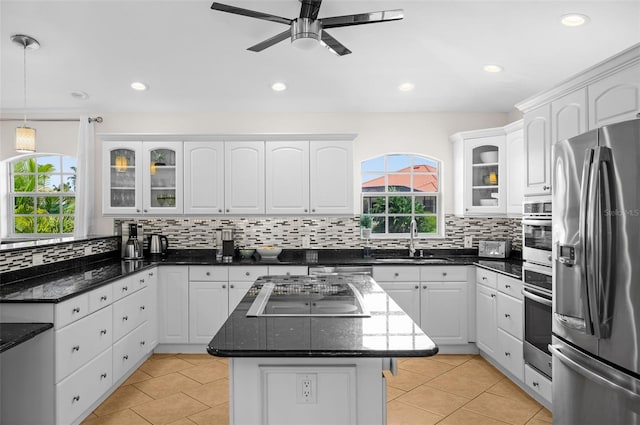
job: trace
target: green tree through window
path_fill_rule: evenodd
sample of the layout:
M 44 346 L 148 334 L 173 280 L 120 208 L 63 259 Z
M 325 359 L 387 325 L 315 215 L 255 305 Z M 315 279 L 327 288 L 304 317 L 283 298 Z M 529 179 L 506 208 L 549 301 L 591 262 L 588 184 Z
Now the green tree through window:
M 10 170 L 11 178 L 10 197 L 13 208 L 11 216 L 12 221 L 11 232 L 13 236 L 47 236 L 73 233 L 74 227 L 76 176 L 76 159 L 71 157 L 56 155 L 22 157 L 12 162 Z

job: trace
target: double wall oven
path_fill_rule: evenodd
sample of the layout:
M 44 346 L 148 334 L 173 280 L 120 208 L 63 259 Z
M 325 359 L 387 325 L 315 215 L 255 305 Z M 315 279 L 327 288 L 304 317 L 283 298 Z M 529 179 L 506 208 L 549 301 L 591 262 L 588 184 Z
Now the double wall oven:
M 524 361 L 551 379 L 551 354 L 548 347 L 551 342 L 552 326 L 552 214 L 551 200 L 525 202 L 522 224 L 523 228 L 523 260 L 524 330 Z

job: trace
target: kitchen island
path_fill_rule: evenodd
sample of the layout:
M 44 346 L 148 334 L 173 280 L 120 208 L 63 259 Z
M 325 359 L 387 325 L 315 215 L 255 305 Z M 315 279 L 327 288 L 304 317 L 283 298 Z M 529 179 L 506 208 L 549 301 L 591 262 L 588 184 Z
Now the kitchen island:
M 396 358 L 433 356 L 439 351 L 435 344 L 368 274 L 328 274 L 312 276 L 264 276 L 257 280 L 206 348 L 211 355 L 230 358 L 230 423 L 236 424 L 386 424 L 386 388 L 383 370 L 395 372 Z

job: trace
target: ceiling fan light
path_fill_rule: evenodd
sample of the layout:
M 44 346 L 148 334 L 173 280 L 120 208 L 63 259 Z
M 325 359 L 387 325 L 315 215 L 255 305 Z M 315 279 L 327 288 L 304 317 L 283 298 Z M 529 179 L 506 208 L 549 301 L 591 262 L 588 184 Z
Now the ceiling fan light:
M 31 153 L 35 152 L 35 138 L 36 130 L 29 127 L 24 126 L 22 127 L 16 127 L 16 134 L 15 143 L 16 151 L 22 153 Z
M 583 14 L 572 13 L 570 14 L 566 14 L 561 17 L 561 22 L 564 26 L 571 27 L 575 27 L 583 25 L 589 22 L 589 17 Z

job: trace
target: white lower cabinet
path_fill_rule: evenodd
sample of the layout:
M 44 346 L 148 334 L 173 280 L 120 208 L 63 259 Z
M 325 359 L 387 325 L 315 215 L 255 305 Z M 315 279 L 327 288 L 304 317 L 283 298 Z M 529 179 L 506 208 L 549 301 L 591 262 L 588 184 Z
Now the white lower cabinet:
M 420 287 L 419 283 L 401 282 L 377 282 L 408 316 L 410 316 L 413 321 L 419 325 L 421 320 L 420 307 L 421 300 L 420 295 Z
M 113 345 L 113 376 L 114 382 L 118 380 L 134 367 L 142 357 L 150 351 L 149 340 L 149 332 L 148 325 L 146 321 Z
M 524 380 L 527 386 L 551 404 L 552 400 L 552 381 L 528 365 L 524 365 Z
M 495 356 L 497 345 L 496 291 L 495 289 L 481 284 L 478 280 L 476 288 L 476 341 L 478 348 L 490 355 Z
M 112 349 L 109 348 L 90 362 L 56 385 L 56 423 L 60 425 L 73 423 L 76 420 L 103 394 L 110 389 L 113 383 L 112 370 Z
M 188 266 L 163 266 L 159 268 L 158 279 L 158 343 L 172 343 L 177 344 L 189 342 L 189 270 Z
M 523 346 L 522 342 L 498 327 L 497 336 L 498 348 L 496 352 L 496 360 L 517 378 L 522 381 L 524 371 Z

